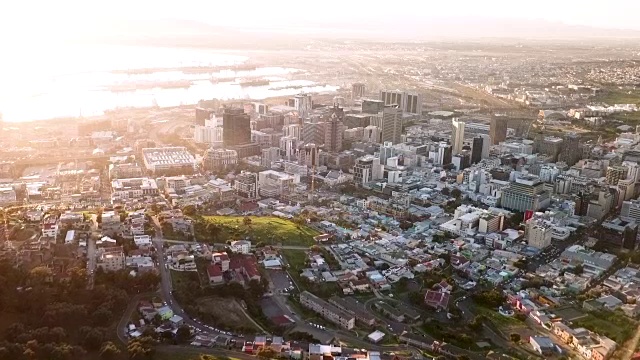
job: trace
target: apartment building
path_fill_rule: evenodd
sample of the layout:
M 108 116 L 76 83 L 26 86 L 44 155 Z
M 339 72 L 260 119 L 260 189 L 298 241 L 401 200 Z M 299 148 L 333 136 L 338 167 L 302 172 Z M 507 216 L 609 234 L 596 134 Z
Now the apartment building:
M 342 297 L 334 296 L 329 299 L 330 303 L 345 311 L 350 314 L 354 315 L 357 321 L 367 326 L 374 326 L 376 321 L 375 317 L 365 310 L 363 304 L 358 302 L 357 300 L 351 297 Z
M 146 178 L 130 178 L 128 179 L 117 179 L 112 181 L 112 190 L 111 199 L 112 203 L 123 202 L 133 198 L 140 198 L 146 196 L 153 196 L 158 195 L 158 187 L 154 179 Z
M 101 248 L 98 249 L 96 266 L 101 268 L 105 271 L 116 271 L 121 270 L 125 268 L 125 256 L 122 246 L 117 247 Z
M 300 301 L 302 305 L 320 314 L 321 316 L 330 321 L 337 324 L 342 327 L 349 330 L 355 326 L 355 319 L 354 315 L 350 314 L 334 305 L 329 303 L 322 299 L 307 291 L 305 291 L 300 294 Z

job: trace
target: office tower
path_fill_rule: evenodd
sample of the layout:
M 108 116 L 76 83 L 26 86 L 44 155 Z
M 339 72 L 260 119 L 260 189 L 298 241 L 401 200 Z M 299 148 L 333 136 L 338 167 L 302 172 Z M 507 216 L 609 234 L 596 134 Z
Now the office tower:
M 459 154 L 462 150 L 464 139 L 465 123 L 455 118 L 452 121 L 452 129 L 451 140 L 452 150 L 454 154 Z
M 380 164 L 380 159 L 370 155 L 365 156 L 357 159 L 354 166 L 354 182 L 358 185 L 364 185 L 369 182 L 380 179 L 382 178 L 384 165 Z
M 210 120 L 214 115 L 215 111 L 211 109 L 207 109 L 199 107 L 196 107 L 195 112 L 195 121 L 196 125 L 204 126 L 206 120 Z
M 307 121 L 302 124 L 301 139 L 303 143 L 313 143 L 319 146 L 324 144 L 325 138 L 325 132 L 326 122 L 319 122 Z
M 364 97 L 365 93 L 365 84 L 361 83 L 353 83 L 352 85 L 351 98 L 353 100 L 358 99 Z
M 437 150 L 437 158 L 435 159 L 435 163 L 439 165 L 446 165 L 451 164 L 452 160 L 452 147 L 448 144 L 443 142 L 439 144 L 439 146 Z
M 290 125 L 285 125 L 283 128 L 283 136 L 286 137 L 293 137 L 297 139 L 301 139 L 301 126 L 298 124 L 288 124 Z
M 422 95 L 415 93 L 410 93 L 398 91 L 380 91 L 380 100 L 383 101 L 384 105 L 387 106 L 397 105 L 401 110 L 407 113 L 416 114 L 422 114 Z
M 482 148 L 481 159 L 485 159 L 489 158 L 490 152 L 491 141 L 491 137 L 487 134 L 483 134 L 479 135 L 483 140 L 482 144 Z
M 515 182 L 511 182 L 509 186 L 503 190 L 502 197 L 502 207 L 508 209 L 523 212 L 529 210 L 536 211 L 547 208 L 550 203 L 550 198 L 549 194 L 544 188 L 544 184 L 538 177 L 530 175 L 524 175 L 515 179 Z
M 389 141 L 394 144 L 398 144 L 402 142 L 401 138 L 402 132 L 402 110 L 394 107 L 391 107 L 383 109 L 382 124 L 382 141 L 385 142 Z
M 363 131 L 363 141 L 373 143 L 380 143 L 381 139 L 381 132 L 379 127 L 372 125 L 365 127 Z
M 452 158 L 451 163 L 455 166 L 458 171 L 464 170 L 470 166 L 471 156 L 470 152 L 466 150 L 463 150 L 463 151 L 457 154 L 452 156 Z
M 379 155 L 380 161 L 380 163 L 384 165 L 387 163 L 387 159 L 388 159 L 396 155 L 395 150 L 392 143 L 390 142 L 384 142 L 380 147 Z
M 235 108 L 225 108 L 223 114 L 223 140 L 224 146 L 232 146 L 251 143 L 251 137 L 250 116 L 245 113 L 243 109 Z
M 311 113 L 312 109 L 312 99 L 310 94 L 303 94 L 305 93 L 294 96 L 294 106 L 302 118 L 306 118 Z
M 420 94 L 412 93 L 414 94 L 406 93 L 405 92 L 404 97 L 405 103 L 404 101 L 403 110 L 407 113 L 421 115 L 422 113 L 422 97 Z
M 495 117 L 495 116 L 491 118 L 490 125 L 489 134 L 491 138 L 491 144 L 496 145 L 506 140 L 507 128 L 507 120 L 503 118 Z
M 345 114 L 344 121 L 343 121 L 345 126 L 350 129 L 355 128 L 359 128 L 357 127 L 363 128 L 371 125 L 371 121 L 372 115 L 370 114 Z
M 329 152 L 340 152 L 342 149 L 343 136 L 344 128 L 342 120 L 344 116 L 344 109 L 334 106 L 328 119 L 325 125 L 324 144 L 324 148 Z
M 606 171 L 606 178 L 607 182 L 611 185 L 617 185 L 619 180 L 624 179 L 626 179 L 628 170 L 626 167 L 620 166 L 609 166 Z
M 558 161 L 565 162 L 568 166 L 572 166 L 578 162 L 579 160 L 583 158 L 582 153 L 581 144 L 579 138 L 576 134 L 567 134 L 564 138 L 562 151 L 560 153 L 558 157 Z
M 385 105 L 384 101 L 380 100 L 368 99 L 363 99 L 362 102 L 362 113 L 371 114 L 377 114 L 383 110 L 385 106 Z
M 276 147 L 271 147 L 263 149 L 262 148 L 261 155 L 261 165 L 264 167 L 270 168 L 273 162 L 280 160 L 280 148 Z
M 539 249 L 543 249 L 551 245 L 552 235 L 552 227 L 543 223 L 543 222 L 534 218 L 527 220 L 525 230 L 527 242 L 529 246 Z
M 298 159 L 298 164 L 302 165 L 306 165 L 307 167 L 312 169 L 315 166 L 319 166 L 319 150 L 315 144 L 311 143 L 310 144 L 306 144 L 299 150 Z
M 558 137 L 552 136 L 544 136 L 543 137 L 541 133 L 534 141 L 534 152 L 541 154 L 545 154 L 550 156 L 554 162 L 558 159 L 558 156 L 562 150 L 563 146 L 564 146 L 563 139 Z
M 297 148 L 299 141 L 294 137 L 289 136 L 287 137 L 283 137 L 279 139 L 280 145 L 281 154 L 285 160 L 293 160 L 296 156 Z
M 478 136 L 473 138 L 472 145 L 471 164 L 475 164 L 481 161 L 482 159 L 482 155 L 484 144 L 484 140 L 482 137 Z

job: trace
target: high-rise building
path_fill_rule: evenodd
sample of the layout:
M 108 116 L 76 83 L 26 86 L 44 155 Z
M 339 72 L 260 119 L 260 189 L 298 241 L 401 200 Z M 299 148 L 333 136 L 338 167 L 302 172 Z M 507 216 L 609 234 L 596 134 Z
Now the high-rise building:
M 217 118 L 214 115 L 211 119 L 205 120 L 204 125 L 194 125 L 194 142 L 196 143 L 207 144 L 213 147 L 221 147 L 223 144 L 223 128 L 221 119 Z
M 506 140 L 507 128 L 507 119 L 502 118 L 493 116 L 491 119 L 489 133 L 491 140 L 492 145 L 496 145 Z
M 289 161 L 295 159 L 297 149 L 299 142 L 297 138 L 290 136 L 280 138 L 280 146 L 281 154 L 283 158 Z
M 396 107 L 388 107 L 383 109 L 382 124 L 382 141 L 385 142 L 389 141 L 394 144 L 398 144 L 402 142 L 401 138 L 402 132 L 402 110 Z
M 487 134 L 480 134 L 479 136 L 483 139 L 482 148 L 482 154 L 480 158 L 485 159 L 489 158 L 490 152 L 491 141 L 491 137 Z
M 402 91 L 380 91 L 380 100 L 383 101 L 384 105 L 387 106 L 397 105 L 401 110 L 407 113 L 416 114 L 422 114 L 422 98 L 420 94 L 414 93 L 400 92 Z
M 526 223 L 525 231 L 526 235 L 527 242 L 529 246 L 539 249 L 543 249 L 551 245 L 552 235 L 552 227 L 534 218 L 530 218 Z
M 325 138 L 325 131 L 326 123 L 321 121 L 305 121 L 302 126 L 301 137 L 303 143 L 313 143 L 319 146 L 324 144 Z
M 640 223 L 640 200 L 632 200 L 628 201 L 624 201 L 621 210 L 620 216 L 634 219 L 638 223 Z
M 358 99 L 364 97 L 365 93 L 365 84 L 361 83 L 353 83 L 352 86 L 351 96 L 352 100 Z
M 380 143 L 381 139 L 381 132 L 379 127 L 372 125 L 365 127 L 363 131 L 363 141 L 373 143 Z
M 354 182 L 358 185 L 364 185 L 372 181 L 377 180 L 382 178 L 383 174 L 383 170 L 384 166 L 380 164 L 380 159 L 370 155 L 369 155 L 356 159 L 354 167 Z
M 606 171 L 606 178 L 607 182 L 611 185 L 617 185 L 619 180 L 624 179 L 626 179 L 628 171 L 629 170 L 625 167 L 621 166 L 609 166 Z
M 342 150 L 343 138 L 344 127 L 343 123 L 335 112 L 332 112 L 328 120 L 325 124 L 324 145 L 324 149 L 329 152 L 339 152 Z
M 550 195 L 544 188 L 544 184 L 538 177 L 530 175 L 523 175 L 510 183 L 509 187 L 503 190 L 501 201 L 501 206 L 504 208 L 523 212 L 529 210 L 536 211 L 547 208 L 550 203 Z
M 294 96 L 294 106 L 297 111 L 302 118 L 306 118 L 311 113 L 312 109 L 312 99 L 310 94 L 303 94 L 305 93 Z
M 283 126 L 283 136 L 287 137 L 288 135 L 297 139 L 301 139 L 301 125 L 299 124 L 291 124 Z
M 462 150 L 464 140 L 465 122 L 460 121 L 455 117 L 452 121 L 452 128 L 451 141 L 453 154 L 459 154 Z
M 384 142 L 380 147 L 379 155 L 380 161 L 380 163 L 384 165 L 387 163 L 387 159 L 388 159 L 396 155 L 396 153 L 392 143 L 390 142 Z
M 235 108 L 225 108 L 223 115 L 223 138 L 224 146 L 233 146 L 251 143 L 251 135 L 250 116 L 245 113 L 243 109 Z
M 471 163 L 471 164 L 475 164 L 481 161 L 482 159 L 482 155 L 484 144 L 484 140 L 482 137 L 478 136 L 473 138 L 472 144 Z
M 558 161 L 565 162 L 568 166 L 572 166 L 578 162 L 582 157 L 582 153 L 581 144 L 579 138 L 576 134 L 569 134 L 564 137 L 563 148 L 558 157 Z
M 444 142 L 439 143 L 439 144 L 437 149 L 435 163 L 439 165 L 447 165 L 452 163 L 452 146 Z
M 278 147 L 271 147 L 263 149 L 262 148 L 261 155 L 261 165 L 264 167 L 270 168 L 273 162 L 280 160 L 280 148 Z
M 298 164 L 305 165 L 309 168 L 313 168 L 315 166 L 319 166 L 319 150 L 315 144 L 310 143 L 304 145 L 299 151 L 298 160 Z
M 215 113 L 216 112 L 212 109 L 207 109 L 200 107 L 196 107 L 195 112 L 195 121 L 196 125 L 199 125 L 204 126 L 206 120 L 211 120 Z

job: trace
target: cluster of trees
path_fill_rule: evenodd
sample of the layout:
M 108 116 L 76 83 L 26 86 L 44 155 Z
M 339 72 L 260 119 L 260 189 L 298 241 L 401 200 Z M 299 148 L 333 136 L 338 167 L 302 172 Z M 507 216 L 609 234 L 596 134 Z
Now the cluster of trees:
M 479 305 L 484 306 L 490 308 L 496 308 L 502 305 L 506 300 L 505 296 L 500 290 L 495 289 L 488 290 L 479 292 L 472 295 L 472 299 Z
M 85 270 L 80 268 L 71 268 L 65 276 L 54 275 L 50 269 L 45 267 L 36 267 L 29 271 L 14 267 L 8 262 L 0 260 L 0 310 L 3 315 L 15 319 L 0 339 L 0 359 L 22 360 L 31 359 L 63 360 L 82 359 L 88 354 L 97 354 L 106 360 L 118 354 L 118 348 L 107 340 L 113 335 L 110 328 L 128 304 L 131 292 L 152 288 L 159 282 L 148 275 L 135 278 L 121 274 L 103 274 L 97 276 L 93 289 L 87 289 L 87 279 Z

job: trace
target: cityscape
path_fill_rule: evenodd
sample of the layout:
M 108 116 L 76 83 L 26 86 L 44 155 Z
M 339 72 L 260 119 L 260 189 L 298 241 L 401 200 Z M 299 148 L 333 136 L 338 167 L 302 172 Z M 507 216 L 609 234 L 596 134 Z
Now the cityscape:
M 533 359 L 640 360 L 640 100 L 640 30 L 545 22 L 558 37 L 529 37 L 526 20 L 513 34 L 439 40 L 402 37 L 395 40 L 352 32 L 334 36 L 326 29 L 314 35 L 245 32 L 231 27 L 214 37 L 210 25 L 189 25 L 174 36 L 114 35 L 117 47 L 103 38 L 73 45 L 78 50 L 93 48 L 95 61 L 73 53 L 77 63 L 40 75 L 36 86 L 15 87 L 14 69 L 1 69 L 0 108 L 0 360 L 152 359 L 157 360 L 246 360 L 257 359 L 334 360 Z M 112 66 L 105 58 L 107 52 L 132 58 Z M 410 15 L 405 26 L 410 30 L 422 16 Z

